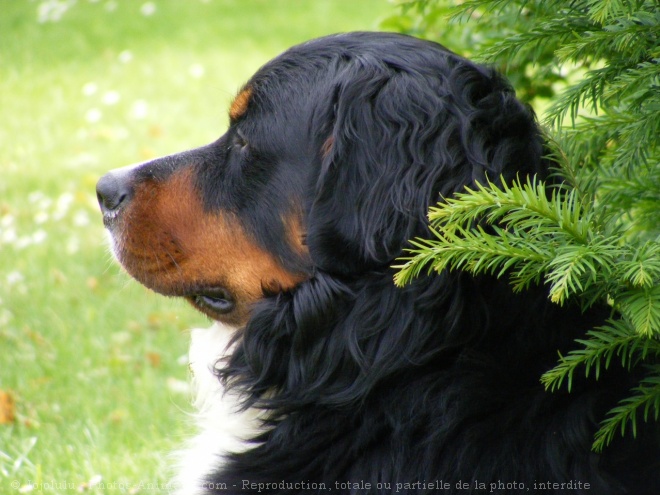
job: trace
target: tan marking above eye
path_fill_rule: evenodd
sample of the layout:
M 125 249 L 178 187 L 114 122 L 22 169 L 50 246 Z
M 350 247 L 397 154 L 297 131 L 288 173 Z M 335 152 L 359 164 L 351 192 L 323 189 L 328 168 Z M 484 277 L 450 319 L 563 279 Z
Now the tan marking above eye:
M 232 121 L 234 121 L 238 119 L 245 114 L 253 92 L 251 87 L 246 87 L 235 97 L 230 107 L 229 115 Z
M 282 222 L 285 227 L 289 244 L 294 250 L 298 254 L 305 259 L 309 259 L 309 253 L 306 241 L 307 234 L 303 225 L 302 214 L 300 211 L 296 211 L 295 213 L 282 217 Z

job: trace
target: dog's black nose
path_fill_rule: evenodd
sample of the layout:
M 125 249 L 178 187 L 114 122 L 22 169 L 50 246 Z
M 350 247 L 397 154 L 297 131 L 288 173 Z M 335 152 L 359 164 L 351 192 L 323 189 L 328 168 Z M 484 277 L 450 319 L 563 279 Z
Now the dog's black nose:
M 133 190 L 128 175 L 120 172 L 109 172 L 100 179 L 97 184 L 96 189 L 97 196 L 100 207 L 104 215 L 116 214 L 122 206 L 126 204 L 132 196 Z

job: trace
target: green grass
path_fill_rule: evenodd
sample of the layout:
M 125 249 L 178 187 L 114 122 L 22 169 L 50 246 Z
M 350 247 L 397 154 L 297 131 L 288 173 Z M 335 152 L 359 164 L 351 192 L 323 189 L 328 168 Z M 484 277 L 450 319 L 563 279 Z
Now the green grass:
M 95 479 L 107 485 L 88 489 L 92 493 L 167 493 L 153 486 L 168 482 L 166 453 L 188 436 L 189 397 L 170 385 L 187 381 L 187 329 L 209 323 L 181 302 L 153 295 L 123 274 L 109 256 L 94 194 L 94 183 L 106 170 L 207 143 L 216 138 L 227 124 L 226 108 L 236 90 L 260 65 L 290 45 L 330 32 L 377 28 L 378 19 L 393 8 L 384 0 L 217 0 L 97 1 L 80 0 L 57 22 L 37 23 L 37 10 L 42 1 L 0 0 L 0 390 L 14 398 L 14 421 L 0 425 L 0 494 L 22 493 L 33 482 L 33 493 L 71 493 Z M 157 7 L 151 16 L 140 13 L 145 4 Z

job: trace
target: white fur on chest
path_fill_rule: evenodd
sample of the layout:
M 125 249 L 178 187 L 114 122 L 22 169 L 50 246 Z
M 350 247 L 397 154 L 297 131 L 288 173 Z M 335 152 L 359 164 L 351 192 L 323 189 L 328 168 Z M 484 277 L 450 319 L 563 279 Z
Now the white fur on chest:
M 222 465 L 224 455 L 230 452 L 241 452 L 250 447 L 245 441 L 259 432 L 258 412 L 253 410 L 240 411 L 238 398 L 234 393 L 225 391 L 213 371 L 218 360 L 232 351 L 228 344 L 236 329 L 216 322 L 212 327 L 205 329 L 192 329 L 191 334 L 191 342 L 189 360 L 192 376 L 193 404 L 196 410 L 195 420 L 199 433 L 187 442 L 185 449 L 177 454 L 178 460 L 178 473 L 174 480 L 175 495 L 195 495 L 204 493 L 203 483 L 206 477 Z

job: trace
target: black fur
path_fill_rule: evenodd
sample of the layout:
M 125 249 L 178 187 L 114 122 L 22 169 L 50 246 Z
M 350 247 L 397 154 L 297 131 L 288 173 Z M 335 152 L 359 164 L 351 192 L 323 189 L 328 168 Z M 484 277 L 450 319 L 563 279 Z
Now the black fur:
M 598 380 L 576 380 L 573 392 L 545 392 L 538 378 L 587 330 L 600 323 L 607 314 L 600 310 L 583 315 L 577 307 L 559 307 L 548 302 L 546 287 L 513 295 L 506 280 L 449 273 L 422 277 L 401 290 L 393 285 L 391 265 L 413 237 L 427 235 L 426 214 L 430 204 L 484 178 L 547 177 L 548 165 L 542 158 L 544 143 L 531 111 L 519 102 L 505 80 L 489 68 L 476 65 L 432 43 L 392 34 L 356 33 L 325 38 L 295 47 L 262 68 L 247 85 L 254 91 L 246 113 L 233 123 L 220 151 L 209 151 L 205 163 L 224 162 L 224 167 L 200 167 L 197 179 L 207 207 L 234 210 L 262 246 L 278 254 L 285 266 L 306 269 L 311 277 L 290 292 L 269 295 L 255 308 L 235 352 L 219 376 L 246 397 L 246 404 L 269 410 L 268 426 L 249 451 L 236 455 L 207 481 L 221 493 L 419 493 L 508 493 L 657 494 L 659 487 L 657 430 L 631 443 L 627 439 L 598 456 L 589 450 L 599 420 L 630 389 L 631 377 L 615 367 Z M 285 244 L 281 215 L 300 208 L 307 234 L 308 259 L 297 258 Z M 250 155 L 233 159 L 228 151 L 241 133 L 251 145 Z

